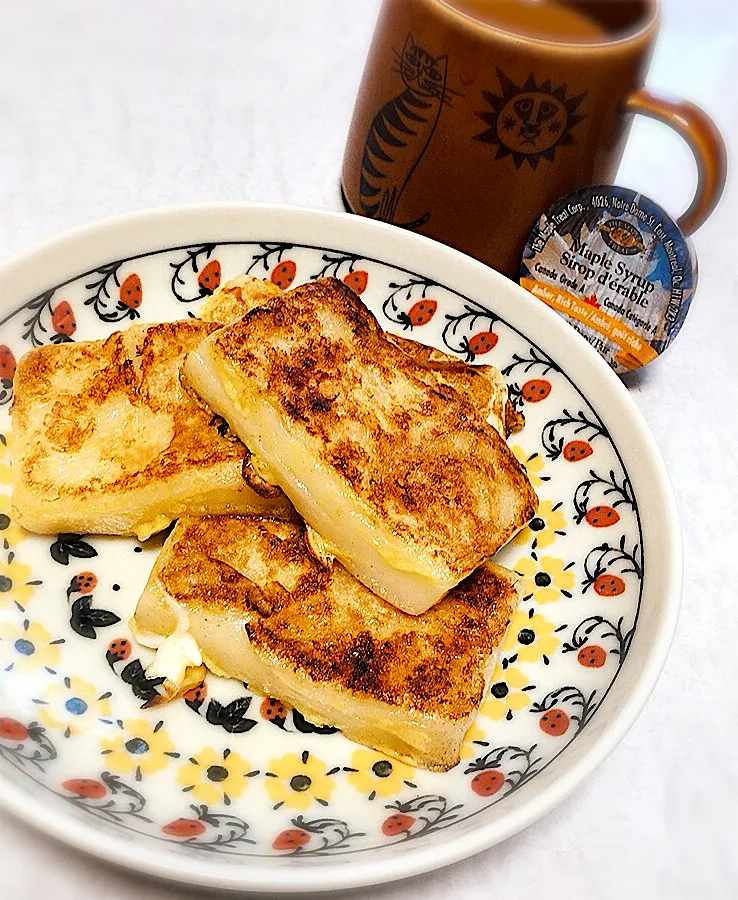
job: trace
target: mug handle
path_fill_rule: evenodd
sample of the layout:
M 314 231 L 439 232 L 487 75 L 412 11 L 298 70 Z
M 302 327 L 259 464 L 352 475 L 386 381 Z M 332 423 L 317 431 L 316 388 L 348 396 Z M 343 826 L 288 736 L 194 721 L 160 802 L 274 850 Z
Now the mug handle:
M 678 219 L 677 224 L 687 236 L 697 230 L 713 212 L 723 192 L 727 174 L 727 154 L 724 141 L 713 120 L 702 110 L 691 102 L 662 95 L 646 88 L 641 88 L 630 95 L 626 102 L 626 111 L 641 114 L 659 121 L 673 128 L 685 139 L 693 153 L 697 164 L 698 184 L 695 196 L 687 211 Z

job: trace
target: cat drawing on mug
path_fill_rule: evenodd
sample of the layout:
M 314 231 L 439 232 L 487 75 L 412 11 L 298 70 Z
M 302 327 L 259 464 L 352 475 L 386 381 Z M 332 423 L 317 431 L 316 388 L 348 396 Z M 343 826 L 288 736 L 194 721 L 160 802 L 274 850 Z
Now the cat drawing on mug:
M 401 76 L 405 88 L 382 107 L 372 121 L 363 150 L 360 179 L 360 203 L 364 215 L 387 222 L 393 222 L 400 198 L 429 144 L 444 105 L 449 103 L 449 95 L 458 93 L 447 88 L 447 56 L 434 57 L 414 41 L 409 32 L 401 55 L 395 50 L 396 66 L 393 70 Z M 429 212 L 413 221 L 396 223 L 412 229 L 428 221 Z

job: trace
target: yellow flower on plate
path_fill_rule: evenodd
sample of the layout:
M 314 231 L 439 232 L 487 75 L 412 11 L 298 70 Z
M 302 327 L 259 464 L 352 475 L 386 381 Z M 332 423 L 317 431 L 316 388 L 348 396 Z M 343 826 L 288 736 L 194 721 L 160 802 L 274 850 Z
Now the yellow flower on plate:
M 10 432 L 4 434 L 0 434 L 0 484 L 5 485 L 11 484 L 12 476 L 10 463 L 13 446 L 13 434 Z
M 53 639 L 51 634 L 39 623 L 26 620 L 21 624 L 6 622 L 0 628 L 0 666 L 5 669 L 21 672 L 29 672 L 42 667 L 54 670 L 60 659 L 60 646 L 64 639 Z
M 540 475 L 544 467 L 544 461 L 540 454 L 536 452 L 529 454 L 519 445 L 512 445 L 510 448 L 518 460 L 525 468 L 532 486 L 535 488 L 541 485 L 545 481 L 550 479 L 546 476 Z
M 513 539 L 516 544 L 529 544 L 535 541 L 534 548 L 538 550 L 544 549 L 552 544 L 558 535 L 563 534 L 567 524 L 565 517 L 561 509 L 561 501 L 555 504 L 548 499 L 540 502 L 536 515 Z
M 523 690 L 529 683 L 529 679 L 518 668 L 511 666 L 504 670 L 498 665 L 491 678 L 490 687 L 480 709 L 480 714 L 495 720 L 500 720 L 504 718 L 511 719 L 514 712 L 522 709 L 530 705 L 530 698 Z
M 191 792 L 193 797 L 202 803 L 211 806 L 223 802 L 227 805 L 235 798 L 239 797 L 246 788 L 248 777 L 257 774 L 244 758 L 228 749 L 219 752 L 210 747 L 205 747 L 199 751 L 180 768 L 177 774 L 177 780 L 185 792 Z
M 476 720 L 466 732 L 460 752 L 461 759 L 468 759 L 479 755 L 485 748 L 484 746 L 480 747 L 477 742 L 486 742 L 486 735 Z
M 557 649 L 561 642 L 553 633 L 555 626 L 540 614 L 530 614 L 532 610 L 519 609 L 516 613 L 509 628 L 503 648 L 503 654 L 514 652 L 517 656 L 517 661 L 530 663 L 539 661 L 544 656 L 548 657 Z
M 10 518 L 11 498 L 9 494 L 0 494 L 0 542 L 7 541 L 7 547 L 4 549 L 12 548 L 16 546 L 27 537 L 27 532 L 22 528 L 12 522 Z
M 333 780 L 329 775 L 336 771 L 327 772 L 325 764 L 305 750 L 301 755 L 289 754 L 269 762 L 269 769 L 266 773 L 265 786 L 270 798 L 274 803 L 275 810 L 283 805 L 293 809 L 305 810 L 315 801 L 325 806 L 335 787 Z
M 150 721 L 144 719 L 122 720 L 120 733 L 112 737 L 105 738 L 101 743 L 101 753 L 105 761 L 104 765 L 116 774 L 127 774 L 134 771 L 136 780 L 141 780 L 142 775 L 150 775 L 166 767 L 169 763 L 170 758 L 178 758 L 179 754 L 174 751 L 174 745 L 168 735 L 163 729 L 163 721 L 152 725 Z
M 399 792 L 407 782 L 412 780 L 415 769 L 396 760 L 390 760 L 378 753 L 367 749 L 357 749 L 352 755 L 349 767 L 348 783 L 360 793 L 367 794 L 371 801 L 376 796 L 384 798 L 391 796 Z
M 65 737 L 94 729 L 100 726 L 102 720 L 110 717 L 110 708 L 109 695 L 102 694 L 91 684 L 75 676 L 50 685 L 42 699 L 46 702 L 40 707 L 39 718 L 49 728 L 63 730 Z
M 0 563 L 0 607 L 6 606 L 16 602 L 25 607 L 35 591 L 34 585 L 27 583 L 31 577 L 32 571 L 27 565 L 21 563 L 14 558 L 11 562 Z
M 545 556 L 538 560 L 530 558 L 520 558 L 513 568 L 524 576 L 524 599 L 532 599 L 536 603 L 544 604 L 558 600 L 562 596 L 571 597 L 570 592 L 575 583 L 575 575 L 571 568 L 565 566 L 563 560 L 556 558 Z

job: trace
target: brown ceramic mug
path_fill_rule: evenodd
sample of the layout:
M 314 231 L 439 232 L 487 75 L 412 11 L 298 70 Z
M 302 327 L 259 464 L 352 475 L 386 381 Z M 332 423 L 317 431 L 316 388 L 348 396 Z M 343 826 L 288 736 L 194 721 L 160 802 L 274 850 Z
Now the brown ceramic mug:
M 713 210 L 724 188 L 727 155 L 719 132 L 706 114 L 690 102 L 660 97 L 642 86 L 660 21 L 657 0 L 429 0 L 383 0 L 350 128 L 342 174 L 343 197 L 349 211 L 411 228 L 456 247 L 516 278 L 524 242 L 541 213 L 553 202 L 575 188 L 614 181 L 634 112 L 657 118 L 677 130 L 688 142 L 697 160 L 699 183 L 694 201 L 678 223 L 688 235 L 699 227 Z

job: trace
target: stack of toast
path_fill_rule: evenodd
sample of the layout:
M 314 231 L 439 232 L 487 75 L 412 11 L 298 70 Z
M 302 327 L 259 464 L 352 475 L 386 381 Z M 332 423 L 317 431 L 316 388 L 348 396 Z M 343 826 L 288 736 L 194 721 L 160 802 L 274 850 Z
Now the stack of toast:
M 508 432 L 519 424 L 501 375 L 493 367 L 473 367 L 416 343 L 384 334 L 372 314 L 346 285 L 329 277 L 283 292 L 271 283 L 242 276 L 216 291 L 195 319 L 156 325 L 135 325 L 102 341 L 54 344 L 29 351 L 18 364 L 12 413 L 15 444 L 13 508 L 17 522 L 32 531 L 149 536 L 177 522 L 164 545 L 131 621 L 137 638 L 158 651 L 150 674 L 165 675 L 165 696 L 174 697 L 202 675 L 201 665 L 296 707 L 316 723 L 338 726 L 346 736 L 416 765 L 443 771 L 455 765 L 518 601 L 516 575 L 489 560 L 535 513 L 537 499 L 524 470 L 507 446 Z

